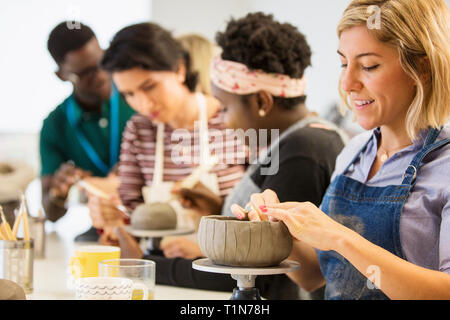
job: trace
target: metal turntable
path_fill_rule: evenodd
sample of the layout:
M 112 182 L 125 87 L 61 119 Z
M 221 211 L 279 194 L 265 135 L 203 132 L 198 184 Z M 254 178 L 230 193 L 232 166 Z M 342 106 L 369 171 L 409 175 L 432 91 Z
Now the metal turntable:
M 160 249 L 160 244 L 163 237 L 167 236 L 186 235 L 191 234 L 195 232 L 195 228 L 181 228 L 161 230 L 144 230 L 134 229 L 129 225 L 124 227 L 127 231 L 127 232 L 136 237 L 141 238 L 141 245 L 147 249 L 149 254 L 153 254 L 162 255 L 162 251 Z

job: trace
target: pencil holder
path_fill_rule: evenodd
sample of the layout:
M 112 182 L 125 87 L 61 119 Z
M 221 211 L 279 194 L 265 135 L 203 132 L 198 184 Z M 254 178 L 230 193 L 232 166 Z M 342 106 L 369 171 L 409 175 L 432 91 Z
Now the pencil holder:
M 41 259 L 45 258 L 46 239 L 45 226 L 45 218 L 41 217 L 30 217 L 30 236 L 33 240 L 34 250 L 34 259 Z
M 33 291 L 33 276 L 34 248 L 33 239 L 26 241 L 20 238 L 16 241 L 0 240 L 0 278 L 13 281 L 21 286 L 24 290 L 26 294 L 31 294 Z

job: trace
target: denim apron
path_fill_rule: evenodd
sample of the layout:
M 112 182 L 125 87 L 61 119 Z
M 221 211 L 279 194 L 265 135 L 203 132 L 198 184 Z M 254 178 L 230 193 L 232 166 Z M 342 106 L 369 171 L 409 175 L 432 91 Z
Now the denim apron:
M 322 202 L 321 209 L 336 221 L 353 230 L 372 243 L 379 246 L 405 260 L 400 240 L 400 218 L 403 207 L 415 183 L 417 173 L 420 169 L 422 160 L 431 152 L 449 143 L 450 139 L 435 142 L 441 130 L 430 129 L 424 142 L 422 149 L 416 154 L 404 173 L 402 183 L 398 185 L 390 185 L 383 187 L 376 187 L 370 186 L 345 176 L 345 173 L 367 146 L 373 137 L 373 135 L 348 165 L 344 171 L 333 180 L 328 189 Z M 326 280 L 325 299 L 337 300 L 342 299 L 389 299 L 386 295 L 353 266 L 349 261 L 335 251 L 318 251 L 318 255 L 321 271 Z M 372 271 L 368 270 L 367 276 L 376 270 L 376 266 Z

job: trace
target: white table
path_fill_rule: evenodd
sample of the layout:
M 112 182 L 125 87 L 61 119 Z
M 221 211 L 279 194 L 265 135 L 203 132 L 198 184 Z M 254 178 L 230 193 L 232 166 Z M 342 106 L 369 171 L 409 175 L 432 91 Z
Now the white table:
M 34 291 L 26 298 L 34 300 L 68 300 L 75 299 L 75 295 L 74 291 L 70 289 L 68 284 L 70 277 L 68 270 L 69 261 L 74 252 L 75 248 L 80 245 L 86 245 L 90 243 L 73 243 L 74 236 L 82 232 L 88 228 L 90 224 L 89 215 L 86 207 L 81 206 L 70 209 L 66 216 L 56 223 L 47 222 L 46 227 L 47 238 L 46 239 L 46 257 L 43 259 L 34 259 Z M 156 285 L 155 290 L 155 300 L 227 300 L 231 297 L 231 292 L 221 292 L 192 289 L 160 285 Z

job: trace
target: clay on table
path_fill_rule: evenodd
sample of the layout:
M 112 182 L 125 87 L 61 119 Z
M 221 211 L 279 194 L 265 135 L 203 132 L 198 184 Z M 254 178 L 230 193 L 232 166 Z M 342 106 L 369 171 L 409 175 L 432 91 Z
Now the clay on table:
M 198 242 L 202 253 L 216 264 L 220 265 L 240 267 L 263 267 L 276 266 L 290 255 L 292 247 L 292 238 L 287 228 L 283 222 L 259 221 L 243 221 L 233 217 L 221 216 L 206 216 L 201 219 L 198 232 Z
M 142 204 L 135 208 L 131 216 L 131 225 L 133 229 L 140 230 L 160 230 L 175 229 L 177 224 L 177 216 L 175 211 L 170 204 L 166 203 L 154 202 L 156 203 L 148 203 Z
M 0 279 L 0 300 L 26 300 L 26 296 L 24 291 L 23 288 L 16 283 L 12 281 L 4 279 Z

